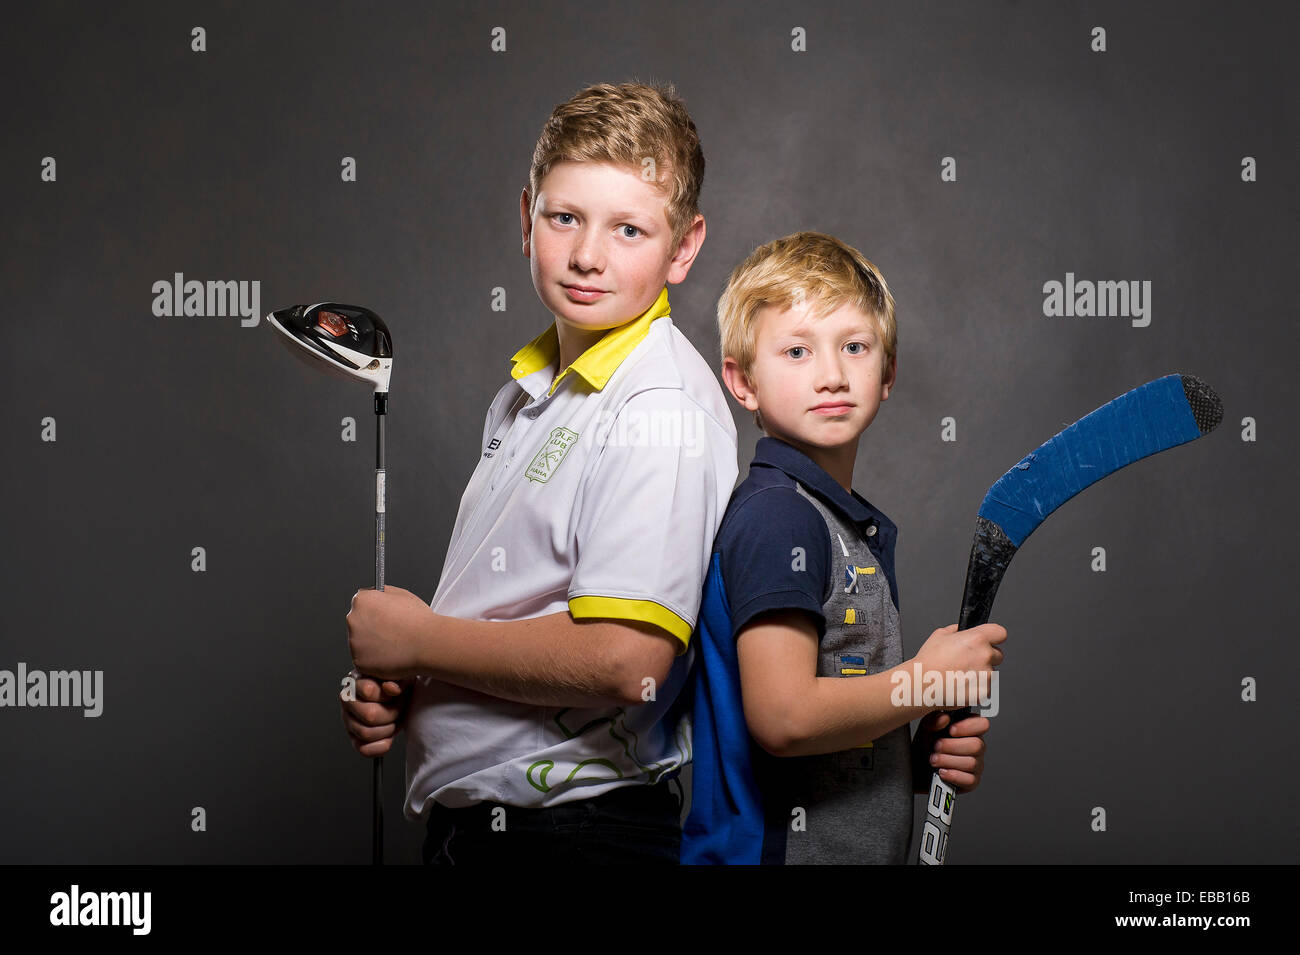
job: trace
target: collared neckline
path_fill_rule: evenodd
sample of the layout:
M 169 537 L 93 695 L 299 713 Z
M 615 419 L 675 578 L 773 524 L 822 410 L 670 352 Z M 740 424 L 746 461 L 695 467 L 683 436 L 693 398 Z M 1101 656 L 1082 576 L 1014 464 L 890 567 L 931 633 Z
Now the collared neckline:
M 765 436 L 758 440 L 752 465 L 769 466 L 780 470 L 817 493 L 831 505 L 855 523 L 866 525 L 874 522 L 884 527 L 892 527 L 892 522 L 855 491 L 848 492 L 818 464 L 797 448 L 775 437 Z
M 551 384 L 547 394 L 553 394 L 557 386 L 571 371 L 580 376 L 597 391 L 601 390 L 623 361 L 648 333 L 652 322 L 661 317 L 670 316 L 670 310 L 666 285 L 654 303 L 638 317 L 609 331 L 576 359 Z M 512 355 L 512 378 L 518 380 L 557 363 L 559 354 L 557 325 L 554 321 L 550 327 Z

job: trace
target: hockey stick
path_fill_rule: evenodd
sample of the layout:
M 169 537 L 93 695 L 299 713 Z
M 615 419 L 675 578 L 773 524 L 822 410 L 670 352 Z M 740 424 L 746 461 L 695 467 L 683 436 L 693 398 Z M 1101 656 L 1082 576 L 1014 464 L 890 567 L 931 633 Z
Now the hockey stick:
M 957 628 L 962 631 L 987 622 L 1000 581 L 1018 548 L 1047 517 L 1082 490 L 1131 463 L 1206 435 L 1220 423 L 1224 411 L 1219 397 L 1206 383 L 1192 376 L 1175 374 L 1156 379 L 1116 398 L 1057 434 L 1005 473 L 989 490 L 978 513 Z M 935 771 L 932 776 L 917 864 L 942 865 L 948 848 L 956 793 Z M 971 707 L 952 712 L 950 726 L 970 715 Z

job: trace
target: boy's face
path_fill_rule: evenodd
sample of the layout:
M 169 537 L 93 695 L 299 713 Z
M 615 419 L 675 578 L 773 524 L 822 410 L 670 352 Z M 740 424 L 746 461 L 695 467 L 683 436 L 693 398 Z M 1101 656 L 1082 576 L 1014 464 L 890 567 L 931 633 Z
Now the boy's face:
M 704 219 L 699 215 L 677 250 L 673 248 L 665 198 L 655 183 L 644 181 L 634 169 L 607 163 L 561 162 L 552 167 L 540 184 L 534 216 L 530 218 L 528 190 L 520 197 L 524 253 L 530 260 L 534 285 L 544 304 L 556 319 L 580 330 L 595 331 L 619 326 L 644 312 L 654 303 L 665 283 L 676 284 L 685 278 L 704 237 Z
M 733 358 L 725 358 L 723 374 L 733 394 L 748 410 L 760 410 L 766 432 L 795 446 L 829 450 L 854 443 L 873 420 L 893 385 L 895 367 L 883 368 L 883 351 L 876 320 L 853 305 L 844 305 L 818 319 L 811 316 L 817 305 L 812 302 L 783 310 L 768 306 L 758 311 L 755 359 L 747 379 Z

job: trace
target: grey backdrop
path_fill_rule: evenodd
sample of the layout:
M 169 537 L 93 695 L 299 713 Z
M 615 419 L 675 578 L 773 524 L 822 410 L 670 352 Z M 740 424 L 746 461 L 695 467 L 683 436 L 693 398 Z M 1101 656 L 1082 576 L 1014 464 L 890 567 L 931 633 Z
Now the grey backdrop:
M 51 4 L 6 15 L 3 176 L 4 599 L 0 669 L 103 669 L 104 711 L 0 708 L 0 862 L 366 862 L 370 774 L 344 737 L 335 692 L 349 664 L 343 619 L 353 591 L 371 583 L 373 422 L 367 390 L 317 376 L 288 359 L 267 329 L 229 317 L 154 317 L 154 281 L 260 281 L 260 312 L 322 298 L 369 305 L 390 322 L 397 348 L 389 431 L 389 581 L 431 598 L 490 398 L 506 379 L 509 354 L 548 324 L 520 252 L 517 201 L 537 134 L 551 107 L 591 82 L 672 80 L 694 115 L 706 151 L 707 242 L 686 284 L 671 289 L 674 320 L 716 365 L 715 302 L 729 270 L 759 242 L 810 227 L 857 245 L 883 270 L 899 302 L 899 385 L 863 440 L 854 486 L 901 525 L 898 566 L 907 652 L 955 617 L 976 507 L 987 485 L 1040 441 L 1108 399 L 1166 372 L 1197 373 L 1223 394 L 1226 422 L 1212 437 L 1142 463 L 1083 494 L 1039 530 L 1012 566 L 993 616 L 1011 632 L 983 787 L 960 804 L 950 862 L 1286 862 L 1297 850 L 1292 694 L 1300 660 L 1284 595 L 1292 592 L 1296 215 L 1295 16 L 1284 4 L 781 3 L 313 4 Z M 1152 322 L 1043 316 L 1043 283 L 1077 277 L 1152 282 Z M 400 819 L 401 756 L 388 760 L 388 860 L 417 861 L 421 829 Z M 737 410 L 743 478 L 756 435 L 748 415 Z M 341 157 L 357 157 L 359 182 L 340 182 Z M 344 416 L 359 420 L 357 442 L 339 440 Z M 1258 679 L 1258 703 L 1240 700 L 1245 677 Z M 1241 181 L 1244 156 L 1258 160 L 1258 182 Z M 941 182 L 940 162 L 954 156 L 959 180 Z M 1107 549 L 1108 572 L 1089 569 L 1095 546 Z M 807 53 L 791 52 L 793 28 L 807 29 Z M 207 52 L 190 51 L 194 26 L 206 28 Z M 1107 52 L 1091 51 L 1093 27 L 1107 29 Z M 946 416 L 957 419 L 957 442 L 939 440 Z M 1242 418 L 1257 419 L 1258 441 L 1242 441 Z M 202 806 L 208 831 L 191 832 L 191 809 Z M 1089 828 L 1096 806 L 1107 809 L 1108 831 Z M 506 28 L 507 52 L 489 49 L 496 26 Z M 57 160 L 57 182 L 40 179 L 45 156 Z M 508 292 L 508 311 L 490 309 L 494 287 Z M 207 572 L 191 571 L 191 549 L 202 546 Z

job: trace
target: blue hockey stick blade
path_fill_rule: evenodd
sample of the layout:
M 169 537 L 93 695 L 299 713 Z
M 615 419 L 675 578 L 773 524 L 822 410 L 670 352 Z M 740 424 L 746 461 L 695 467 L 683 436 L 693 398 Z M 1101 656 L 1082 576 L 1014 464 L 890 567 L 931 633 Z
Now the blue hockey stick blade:
M 1221 423 L 1223 411 L 1219 397 L 1204 381 L 1189 375 L 1173 374 L 1152 381 L 1118 397 L 1071 425 L 1030 453 L 992 485 L 979 510 L 979 516 L 999 526 L 1012 545 L 1018 548 L 1044 519 L 1085 488 L 1135 461 L 1201 437 Z

